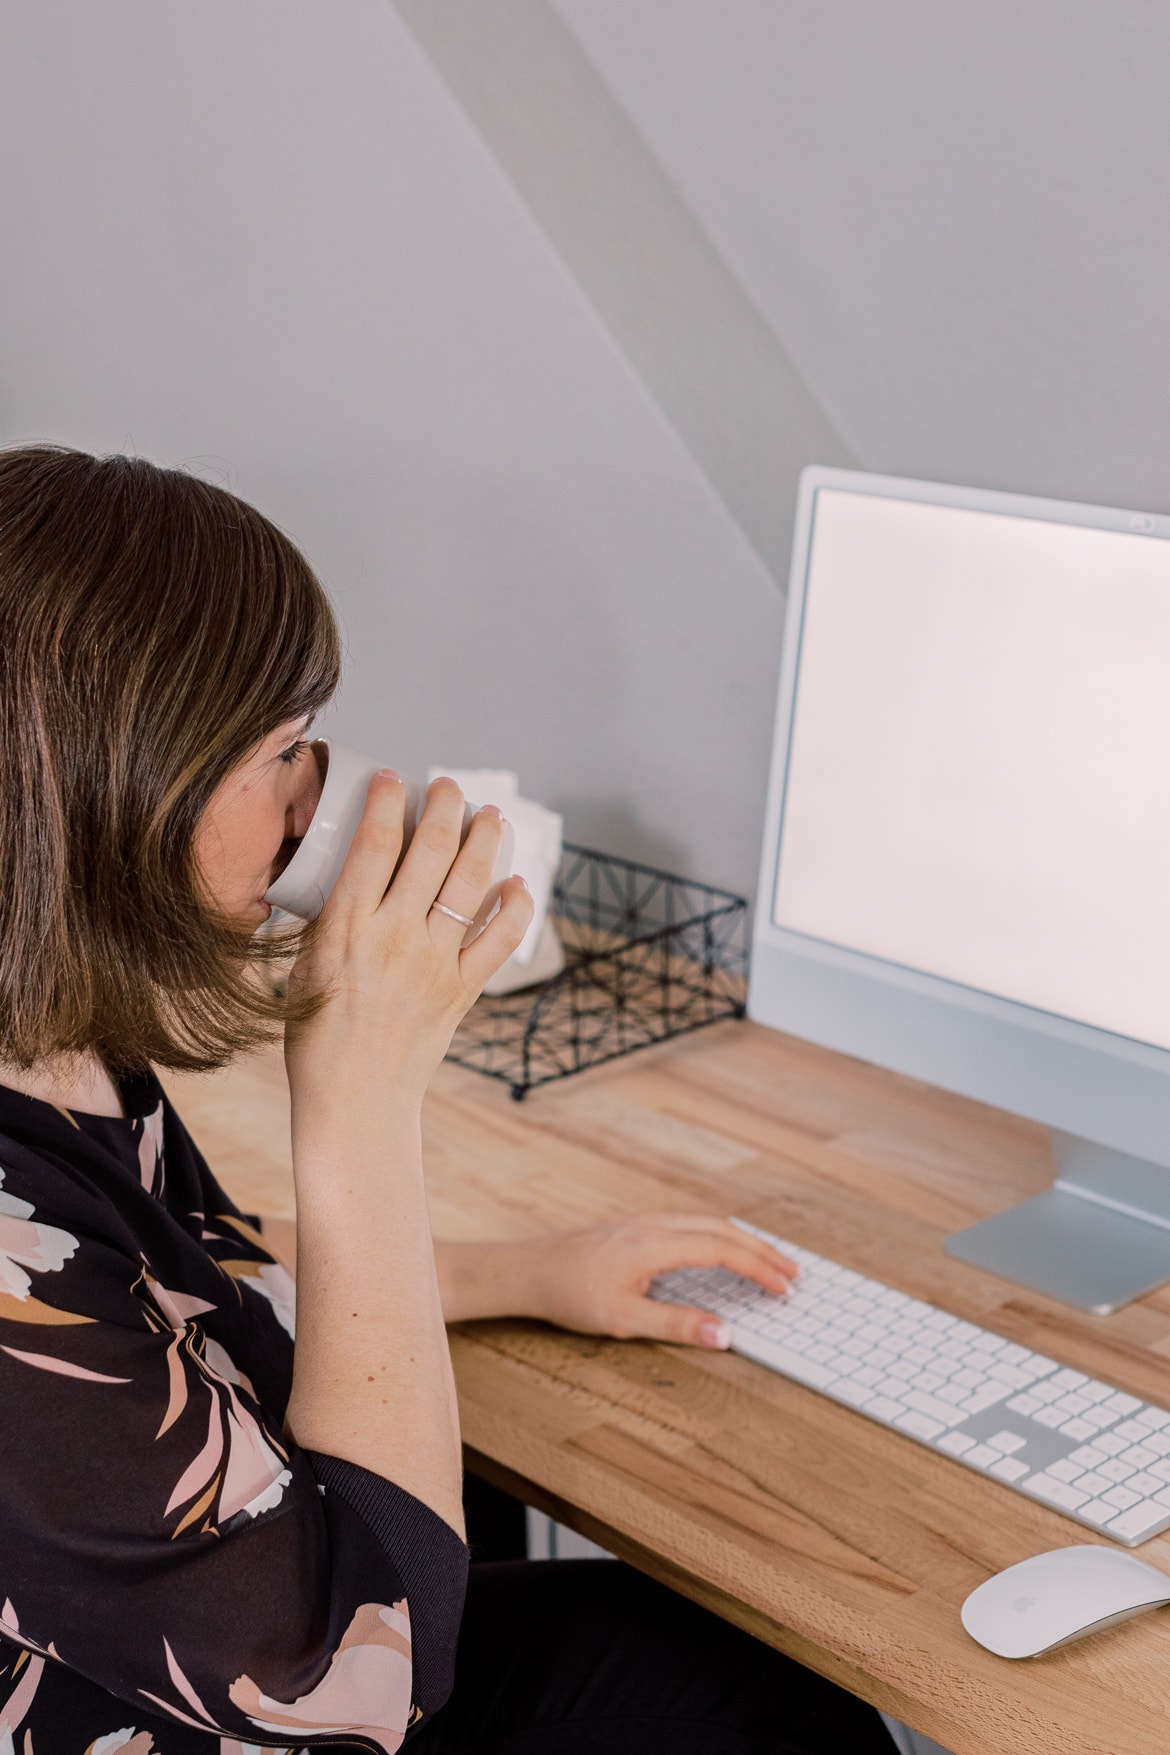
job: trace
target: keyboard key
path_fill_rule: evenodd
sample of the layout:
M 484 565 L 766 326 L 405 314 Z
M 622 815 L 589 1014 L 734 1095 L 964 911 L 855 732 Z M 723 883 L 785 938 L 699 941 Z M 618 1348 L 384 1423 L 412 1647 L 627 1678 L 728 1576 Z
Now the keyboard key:
M 1026 1445 L 1026 1439 L 1020 1435 L 1008 1429 L 1004 1429 L 988 1439 L 987 1443 L 994 1449 L 1004 1455 L 1010 1455 L 1022 1448 Z
M 1104 1451 L 1112 1457 L 1128 1448 L 1126 1441 L 1117 1437 L 1113 1432 L 1096 1434 L 1091 1442 L 1097 1448 Z
M 1008 1409 L 1023 1415 L 1031 1415 L 1042 1405 L 1033 1394 L 1025 1392 L 1010 1399 L 1007 1404 Z
M 1144 1502 L 1126 1511 L 1106 1526 L 1110 1533 L 1128 1540 L 1135 1540 L 1153 1532 L 1158 1527 L 1170 1521 L 1170 1509 L 1148 1502 Z
M 1069 1417 L 1085 1412 L 1092 1404 L 1085 1398 L 1074 1393 L 1064 1394 L 1054 1406 Z
M 1135 1419 L 1130 1418 L 1117 1425 L 1115 1429 L 1118 1436 L 1123 1438 L 1132 1443 L 1139 1442 L 1148 1435 L 1148 1429 Z
M 1041 1473 L 1031 1476 L 1023 1485 L 1035 1496 L 1065 1510 L 1075 1511 L 1091 1497 L 1070 1484 Z
M 941 1429 L 957 1423 L 966 1416 L 959 1408 L 921 1391 L 911 1389 L 902 1398 L 906 1406 L 923 1414 L 932 1420 L 938 1422 Z
M 1077 1389 L 1089 1381 L 1085 1375 L 1069 1368 L 1064 1368 L 1058 1372 L 1053 1380 L 1061 1389 L 1069 1391 Z
M 1009 1481 L 1015 1481 L 1029 1472 L 1029 1465 L 1014 1457 L 1003 1457 L 997 1462 L 990 1465 L 989 1473 Z
M 1125 1480 L 1135 1472 L 1133 1467 L 1116 1456 L 1101 1465 L 1098 1472 L 1115 1483 L 1119 1483 Z
M 1032 1386 L 1031 1392 L 1041 1403 L 1052 1403 L 1058 1401 L 1061 1397 L 1062 1391 L 1053 1383 L 1049 1381 L 1043 1381 Z
M 853 1381 L 874 1388 L 881 1380 L 884 1374 L 878 1369 L 870 1365 L 859 1367 L 853 1374 Z
M 999 1459 L 1000 1453 L 994 1450 L 987 1444 L 978 1444 L 966 1453 L 965 1460 L 972 1465 L 982 1468 L 987 1468 Z
M 895 1417 L 894 1424 L 900 1428 L 925 1439 L 933 1439 L 945 1431 L 944 1425 L 917 1411 L 909 1411 Z
M 1126 1487 L 1118 1485 L 1112 1487 L 1100 1496 L 1107 1502 L 1111 1504 L 1119 1511 L 1127 1510 L 1132 1506 L 1141 1502 L 1142 1495 L 1133 1492 Z
M 1001 1382 L 1018 1391 L 1031 1384 L 1033 1380 L 1031 1374 L 1018 1367 L 996 1359 L 989 1368 L 989 1377 Z
M 1072 1482 L 1086 1472 L 1069 1458 L 1064 1458 L 1051 1463 L 1046 1472 L 1053 1478 L 1067 1482 Z
M 1058 1428 L 1063 1422 L 1063 1416 L 1052 1407 L 1040 1407 L 1034 1417 L 1039 1423 L 1051 1428 Z
M 1151 1432 L 1142 1442 L 1160 1457 L 1170 1456 L 1170 1433 L 1160 1430 Z
M 841 1351 L 834 1351 L 824 1363 L 844 1377 L 851 1378 L 857 1362 L 852 1356 Z
M 1107 1478 L 1096 1471 L 1090 1470 L 1079 1476 L 1077 1483 L 1081 1490 L 1087 1493 L 1098 1495 L 1103 1494 L 1109 1490 L 1111 1483 Z
M 1112 1425 L 1118 1416 L 1106 1404 L 1090 1407 L 1082 1417 L 1096 1429 L 1103 1429 Z
M 1144 1498 L 1156 1494 L 1162 1487 L 1164 1483 L 1150 1472 L 1140 1471 L 1127 1479 L 1125 1484 L 1126 1489 L 1135 1493 Z
M 811 1360 L 806 1356 L 795 1353 L 748 1331 L 735 1336 L 736 1351 L 810 1387 L 824 1389 L 835 1381 L 837 1374 Z
M 873 1418 L 891 1424 L 896 1415 L 902 1411 L 901 1403 L 888 1397 L 879 1394 L 875 1399 L 868 1404 L 866 1411 Z
M 832 1390 L 833 1396 L 851 1406 L 861 1408 L 874 1399 L 874 1391 L 872 1387 L 859 1384 L 851 1379 L 835 1383 Z
M 1075 1417 L 1065 1421 L 1058 1429 L 1066 1436 L 1075 1440 L 1083 1440 L 1091 1438 L 1096 1430 L 1092 1424 L 1082 1417 Z
M 1122 1460 L 1130 1463 L 1136 1468 L 1145 1468 L 1157 1460 L 1157 1452 L 1143 1444 L 1133 1444 L 1121 1453 Z
M 1091 1403 L 1095 1404 L 1103 1402 L 1108 1399 L 1111 1393 L 1107 1385 L 1097 1382 L 1088 1382 L 1078 1393 Z
M 975 1440 L 969 1435 L 954 1431 L 946 1433 L 937 1440 L 937 1448 L 955 1456 L 962 1456 L 974 1446 Z
M 1101 1499 L 1095 1499 L 1079 1508 L 1077 1516 L 1098 1526 L 1106 1525 L 1116 1514 L 1116 1508 Z
M 1138 1398 L 1122 1392 L 1115 1392 L 1104 1405 L 1112 1407 L 1120 1414 L 1128 1414 L 1140 1408 L 1141 1404 Z
M 1095 1468 L 1106 1459 L 1106 1454 L 1100 1447 L 1094 1444 L 1084 1444 L 1070 1455 L 1070 1460 L 1079 1464 L 1086 1469 Z M 1166 1480 L 1170 1480 L 1169 1473 Z
M 1136 1417 L 1139 1422 L 1155 1430 L 1160 1430 L 1170 1424 L 1170 1412 L 1153 1406 L 1144 1408 Z

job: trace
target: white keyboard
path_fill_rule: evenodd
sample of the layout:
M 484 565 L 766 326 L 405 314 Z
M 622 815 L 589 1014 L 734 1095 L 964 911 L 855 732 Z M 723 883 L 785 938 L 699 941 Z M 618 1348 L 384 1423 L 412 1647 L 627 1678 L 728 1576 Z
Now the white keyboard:
M 731 1327 L 732 1349 L 1132 1547 L 1170 1525 L 1170 1413 L 936 1308 L 738 1220 L 736 1224 L 773 1243 L 802 1270 L 787 1297 L 779 1298 L 727 1270 L 683 1268 L 659 1277 L 650 1295 L 703 1308 L 722 1317 Z

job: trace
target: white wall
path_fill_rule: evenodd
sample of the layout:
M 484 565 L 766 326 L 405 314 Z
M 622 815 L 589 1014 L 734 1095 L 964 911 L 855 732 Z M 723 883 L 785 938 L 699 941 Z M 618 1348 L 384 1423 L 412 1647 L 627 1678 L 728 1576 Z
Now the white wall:
M 1146 0 L 879 0 L 346 0 L 102 0 L 0 0 L 0 147 L 7 174 L 0 182 L 0 438 L 44 437 L 188 462 L 253 497 L 306 545 L 337 595 L 352 649 L 338 729 L 403 765 L 506 763 L 567 816 L 570 835 L 752 890 L 782 609 L 786 515 L 800 461 L 848 461 L 899 472 L 1162 509 L 1170 505 L 1170 242 L 1163 82 L 1170 13 Z
M 865 468 L 1156 510 L 1170 508 L 1170 248 L 1166 71 L 1170 63 L 1170 7 L 1141 0 L 627 0 L 553 0 Z
M 778 582 L 787 579 L 796 480 L 809 460 L 848 466 L 855 459 L 801 376 L 776 330 L 770 326 L 564 21 L 542 0 L 391 0 L 600 320 Z
M 333 589 L 349 636 L 350 660 L 337 729 L 411 772 L 431 763 L 517 766 L 532 794 L 565 811 L 569 836 L 740 887 L 752 886 L 782 605 L 768 574 L 395 14 L 379 1 L 185 0 L 23 0 L 3 12 L 0 231 L 8 243 L 0 293 L 3 440 L 44 438 L 188 463 L 251 498 L 301 540 Z

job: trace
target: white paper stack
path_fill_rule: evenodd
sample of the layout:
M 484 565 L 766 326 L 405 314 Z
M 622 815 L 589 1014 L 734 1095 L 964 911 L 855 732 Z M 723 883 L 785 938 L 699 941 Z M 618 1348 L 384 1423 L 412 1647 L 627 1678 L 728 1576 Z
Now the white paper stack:
M 534 917 L 519 947 L 484 988 L 489 995 L 497 995 L 550 979 L 564 967 L 564 953 L 548 910 L 552 887 L 562 857 L 563 819 L 559 814 L 520 796 L 518 774 L 508 770 L 468 770 L 433 766 L 428 773 L 428 782 L 444 774 L 455 780 L 467 798 L 477 805 L 495 804 L 513 826 L 515 837 L 514 871 L 526 879 L 534 902 Z

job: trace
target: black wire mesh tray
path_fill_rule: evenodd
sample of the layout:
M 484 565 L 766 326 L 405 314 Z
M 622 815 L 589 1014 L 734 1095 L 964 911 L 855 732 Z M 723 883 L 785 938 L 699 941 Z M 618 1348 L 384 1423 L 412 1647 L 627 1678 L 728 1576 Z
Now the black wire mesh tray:
M 547 982 L 505 995 L 481 997 L 458 1029 L 446 1058 L 509 1084 L 513 1098 L 520 1100 L 532 1089 L 728 1017 L 744 1016 L 747 972 L 746 899 L 617 857 L 566 843 L 550 906 L 566 955 L 565 970 Z

